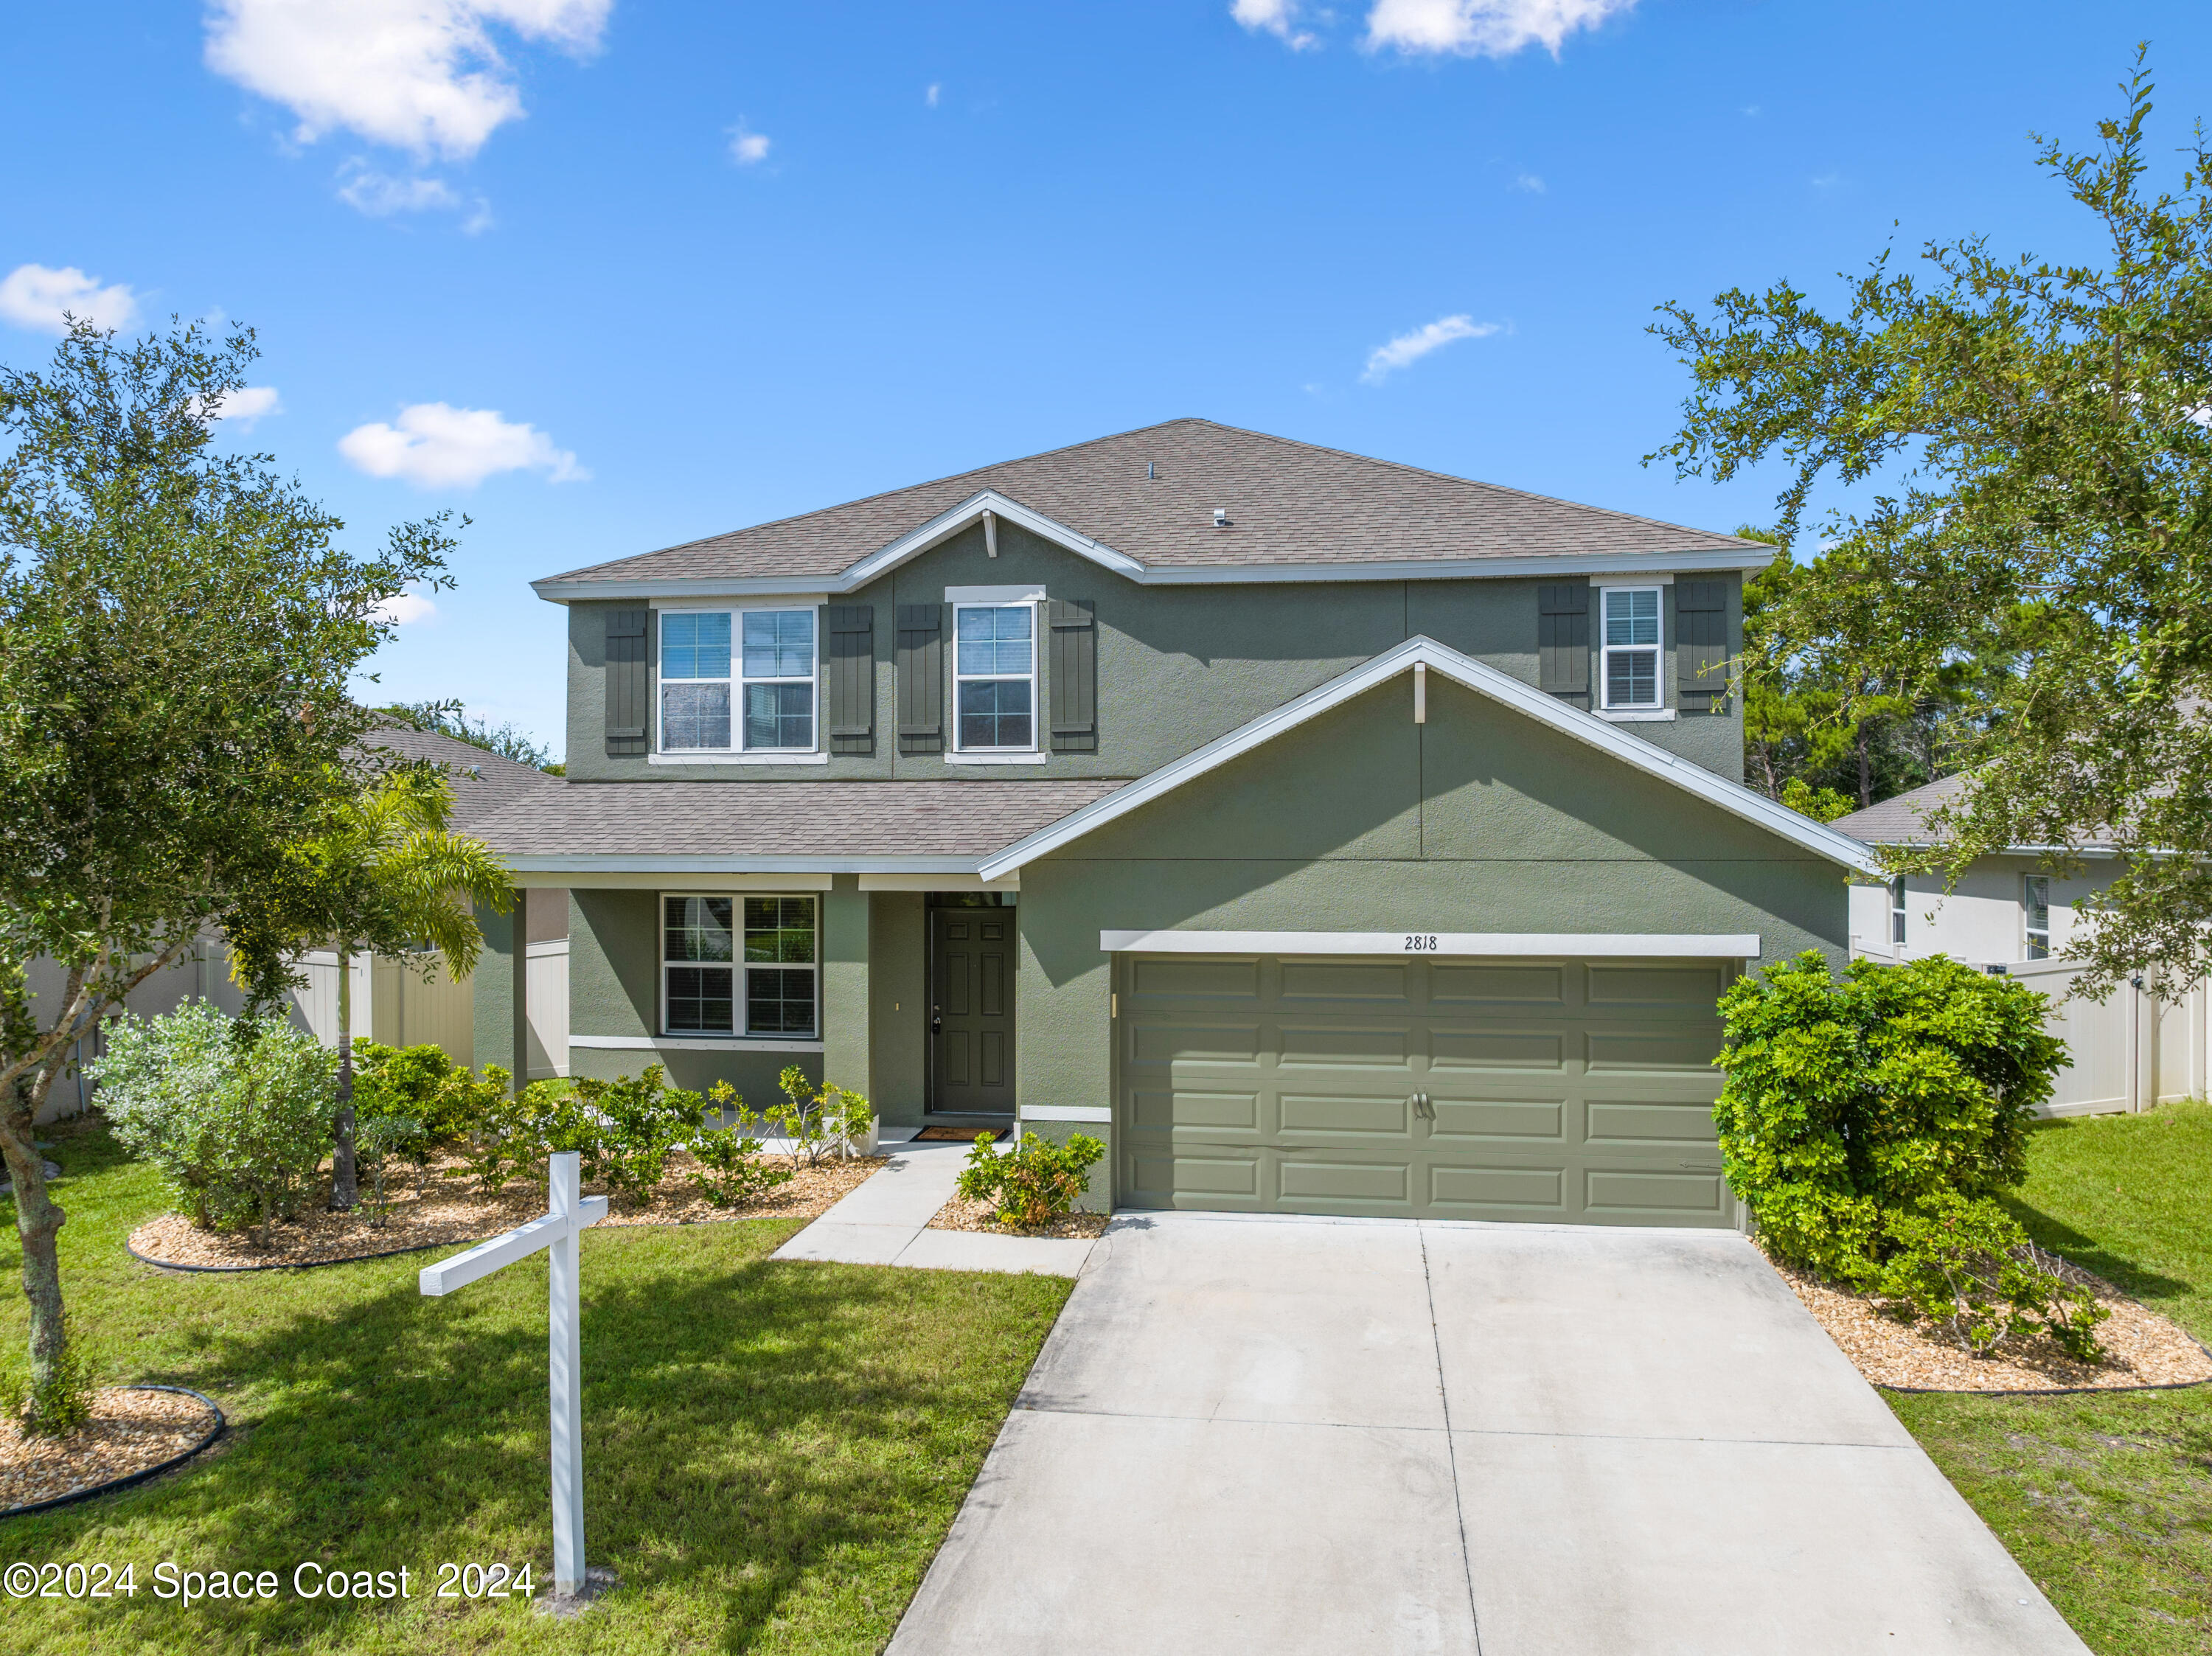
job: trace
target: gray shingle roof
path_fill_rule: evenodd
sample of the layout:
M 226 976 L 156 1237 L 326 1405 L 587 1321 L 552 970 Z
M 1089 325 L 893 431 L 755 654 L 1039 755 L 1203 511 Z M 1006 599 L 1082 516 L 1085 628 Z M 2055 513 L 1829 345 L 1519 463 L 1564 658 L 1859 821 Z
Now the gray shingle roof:
M 455 829 L 477 834 L 483 821 L 525 797 L 561 786 L 559 779 L 453 737 L 387 723 L 368 737 L 368 744 L 410 761 L 426 761 L 444 767 L 453 792 L 453 807 L 450 825 Z
M 1934 844 L 1936 837 L 1924 825 L 1923 813 L 1956 801 L 1964 792 L 1966 778 L 1962 774 L 1939 779 L 1834 820 L 1831 826 L 1869 845 Z
M 833 575 L 988 488 L 1146 564 L 1164 567 L 1229 567 L 1587 555 L 1631 557 L 1663 552 L 1741 551 L 1763 558 L 1772 550 L 1718 534 L 1579 505 L 1197 419 L 1182 419 L 986 467 L 795 517 L 571 572 L 552 579 L 623 581 Z M 1226 508 L 1231 527 L 1214 527 L 1213 508 Z
M 980 856 L 1002 848 L 1124 785 L 1114 779 L 1010 781 L 933 779 L 906 781 L 571 783 L 530 792 L 472 829 L 496 850 L 508 856 L 854 857 Z

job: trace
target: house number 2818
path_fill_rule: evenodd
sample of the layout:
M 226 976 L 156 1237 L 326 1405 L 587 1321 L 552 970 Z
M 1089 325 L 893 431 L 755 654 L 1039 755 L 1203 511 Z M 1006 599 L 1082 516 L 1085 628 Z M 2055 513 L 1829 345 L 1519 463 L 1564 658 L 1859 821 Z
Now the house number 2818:
M 1403 948 L 1406 952 L 1436 952 L 1438 948 L 1438 937 L 1437 934 L 1406 934 Z

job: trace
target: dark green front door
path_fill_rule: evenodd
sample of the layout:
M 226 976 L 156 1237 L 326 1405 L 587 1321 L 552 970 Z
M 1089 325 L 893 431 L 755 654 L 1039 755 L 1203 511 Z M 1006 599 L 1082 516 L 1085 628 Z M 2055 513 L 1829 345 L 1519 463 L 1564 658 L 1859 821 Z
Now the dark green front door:
M 1127 958 L 1121 967 L 1117 1204 L 1137 1207 L 1646 1225 L 1730 1226 L 1736 1209 L 1723 1183 L 1711 1110 L 1719 1090 L 1717 997 L 1734 974 L 1716 962 L 1691 961 L 1428 960 L 1175 955 Z
M 1000 909 L 938 909 L 931 911 L 931 1109 L 942 1113 L 1012 1114 L 1014 1108 L 1014 993 L 1017 940 L 1013 911 Z

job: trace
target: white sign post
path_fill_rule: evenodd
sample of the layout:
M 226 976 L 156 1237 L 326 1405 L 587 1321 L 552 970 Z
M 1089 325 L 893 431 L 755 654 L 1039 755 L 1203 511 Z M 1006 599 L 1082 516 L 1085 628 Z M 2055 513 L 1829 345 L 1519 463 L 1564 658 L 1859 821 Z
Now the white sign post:
M 586 1586 L 583 1528 L 580 1334 L 579 1234 L 606 1216 L 606 1197 L 580 1198 L 579 1153 L 556 1152 L 550 1159 L 548 1215 L 420 1271 L 418 1283 L 423 1295 L 440 1296 L 544 1249 L 550 1248 L 550 1382 L 551 1426 L 551 1487 L 556 1598 L 582 1599 Z

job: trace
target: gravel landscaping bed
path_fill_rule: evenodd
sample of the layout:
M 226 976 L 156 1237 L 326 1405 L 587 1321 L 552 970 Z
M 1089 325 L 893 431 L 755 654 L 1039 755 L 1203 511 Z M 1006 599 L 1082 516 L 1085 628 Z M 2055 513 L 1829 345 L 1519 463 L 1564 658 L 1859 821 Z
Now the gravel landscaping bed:
M 546 1210 L 544 1185 L 517 1179 L 495 1197 L 483 1196 L 470 1180 L 441 1176 L 459 1162 L 446 1158 L 421 1171 L 405 1168 L 386 1187 L 394 1198 L 382 1224 L 373 1223 L 365 1207 L 344 1214 L 312 1207 L 297 1222 L 278 1222 L 265 1248 L 253 1232 L 216 1233 L 196 1228 L 183 1214 L 168 1213 L 138 1226 L 129 1236 L 130 1251 L 153 1263 L 216 1269 L 326 1264 L 400 1251 L 478 1240 L 523 1224 Z M 686 1182 L 691 1159 L 679 1153 L 651 1200 L 625 1200 L 612 1206 L 602 1226 L 665 1225 L 817 1216 L 885 1164 L 882 1156 L 827 1162 L 811 1170 L 781 1155 L 763 1155 L 763 1164 L 796 1168 L 793 1179 L 741 1208 L 718 1208 Z M 586 1193 L 599 1193 L 600 1186 L 586 1185 Z
M 1969 1392 L 2052 1392 L 2186 1385 L 2212 1380 L 2212 1357 L 2185 1329 L 2148 1308 L 2094 1274 L 2062 1259 L 2058 1272 L 2066 1281 L 2086 1286 L 2112 1313 L 2097 1330 L 2109 1358 L 2100 1366 L 2079 1363 L 2044 1336 L 2001 1340 L 1987 1356 L 1976 1356 L 1942 1339 L 1924 1324 L 1905 1324 L 1881 1314 L 1869 1300 L 1778 1263 L 1774 1266 L 1859 1372 L 1876 1386 L 1910 1389 Z
M 1102 1235 L 1110 1220 L 1111 1215 L 1078 1211 L 1044 1226 L 1023 1229 L 997 1222 L 992 1204 L 984 1200 L 969 1200 L 956 1194 L 929 1222 L 928 1228 L 989 1233 L 1012 1235 L 1072 1239 L 1091 1239 Z
M 151 1470 L 199 1445 L 217 1425 L 220 1416 L 198 1397 L 173 1391 L 119 1387 L 95 1392 L 89 1423 L 67 1438 L 57 1440 L 24 1435 L 11 1420 L 0 1419 L 0 1513 L 55 1500 Z

